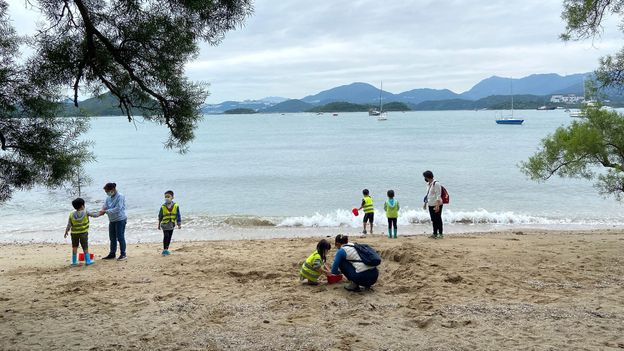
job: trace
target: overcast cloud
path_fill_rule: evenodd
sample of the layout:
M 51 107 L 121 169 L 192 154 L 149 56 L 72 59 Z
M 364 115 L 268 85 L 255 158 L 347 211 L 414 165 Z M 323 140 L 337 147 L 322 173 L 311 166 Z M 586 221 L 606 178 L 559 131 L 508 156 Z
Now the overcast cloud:
M 557 38 L 565 27 L 560 17 L 562 2 L 557 0 L 491 1 L 430 1 L 422 0 L 400 1 L 298 1 L 257 0 L 255 4 L 255 12 L 240 29 L 228 33 L 221 45 L 214 47 L 203 45 L 199 57 L 187 65 L 187 73 L 191 79 L 211 83 L 209 103 L 277 96 L 299 98 L 339 85 L 360 81 L 377 85 L 383 80 L 385 90 L 396 93 L 415 88 L 448 88 L 459 93 L 465 91 L 480 80 L 493 75 L 520 77 L 535 73 L 558 73 L 563 75 L 590 71 L 596 68 L 598 57 L 614 52 L 622 46 L 622 35 L 614 18 L 608 21 L 601 39 L 593 41 L 563 43 Z M 11 0 L 11 14 L 19 31 L 26 34 L 34 29 L 33 14 L 25 9 L 23 0 Z

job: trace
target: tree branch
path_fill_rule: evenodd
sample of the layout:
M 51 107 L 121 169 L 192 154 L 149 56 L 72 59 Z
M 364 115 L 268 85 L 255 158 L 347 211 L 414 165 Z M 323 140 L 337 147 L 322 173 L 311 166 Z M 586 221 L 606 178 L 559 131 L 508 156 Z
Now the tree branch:
M 1 144 L 0 148 L 4 151 L 6 151 L 7 147 L 6 142 L 6 140 L 1 131 L 0 133 L 0 144 Z
M 74 106 L 78 108 L 78 94 L 79 82 L 82 76 L 84 68 L 86 64 L 88 57 L 85 55 L 78 65 L 78 73 L 77 73 L 75 82 L 73 87 L 74 93 Z
M 605 145 L 613 147 L 617 152 L 618 153 L 621 160 L 624 161 L 624 150 L 622 150 L 622 148 L 615 144 L 611 142 L 606 142 Z
M 562 168 L 574 163 L 580 162 L 581 160 L 590 155 L 583 155 L 577 158 L 577 159 L 566 162 L 563 162 L 554 168 L 550 170 L 548 175 L 542 179 L 548 179 L 555 174 Z
M 85 28 L 89 37 L 94 36 L 98 38 L 107 49 L 117 63 L 123 67 L 129 75 L 131 79 L 139 85 L 141 89 L 157 99 L 161 105 L 166 119 L 169 118 L 166 112 L 167 101 L 166 98 L 156 92 L 146 85 L 144 81 L 135 74 L 134 69 L 127 64 L 119 55 L 118 49 L 97 29 L 91 20 L 87 9 L 82 0 L 74 0 L 80 12 L 85 24 Z

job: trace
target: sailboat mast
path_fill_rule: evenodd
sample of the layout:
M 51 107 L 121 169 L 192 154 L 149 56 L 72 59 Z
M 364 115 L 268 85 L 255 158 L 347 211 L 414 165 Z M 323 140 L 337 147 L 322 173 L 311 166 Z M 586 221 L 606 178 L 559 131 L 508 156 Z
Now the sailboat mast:
M 379 111 L 380 113 L 383 112 L 382 94 L 383 88 L 383 83 L 381 80 L 380 87 L 380 96 L 379 101 L 380 107 L 380 111 Z
M 511 117 L 513 118 L 514 109 L 513 106 L 513 78 L 510 78 L 510 85 L 511 103 Z

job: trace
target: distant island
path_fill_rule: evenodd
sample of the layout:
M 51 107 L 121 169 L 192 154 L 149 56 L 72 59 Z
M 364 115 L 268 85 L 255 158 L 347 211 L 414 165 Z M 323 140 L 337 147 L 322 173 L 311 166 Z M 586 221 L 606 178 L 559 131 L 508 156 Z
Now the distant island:
M 373 108 L 375 108 L 378 106 L 369 105 L 355 104 L 347 102 L 334 102 L 319 106 L 318 106 L 304 112 L 366 112 Z M 384 111 L 409 111 L 411 110 L 406 104 L 399 102 L 391 102 L 383 106 Z
M 232 109 L 224 111 L 224 114 L 252 114 L 257 113 L 257 111 L 253 109 L 247 108 L 234 108 L 236 109 Z

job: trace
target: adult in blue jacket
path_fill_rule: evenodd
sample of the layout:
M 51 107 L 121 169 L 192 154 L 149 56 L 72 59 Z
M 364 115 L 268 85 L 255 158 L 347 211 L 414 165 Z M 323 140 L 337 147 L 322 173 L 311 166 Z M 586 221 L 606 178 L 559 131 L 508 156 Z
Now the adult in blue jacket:
M 340 234 L 335 237 L 335 245 L 337 249 L 334 259 L 331 272 L 335 274 L 341 273 L 351 282 L 344 288 L 350 291 L 360 291 L 360 286 L 367 288 L 369 288 L 377 282 L 379 272 L 377 267 L 373 266 L 368 266 L 361 262 L 361 259 L 357 251 L 348 241 L 348 236 Z
M 127 217 L 125 211 L 125 197 L 116 190 L 116 183 L 107 183 L 103 188 L 107 195 L 106 200 L 99 214 L 100 215 L 107 214 L 109 221 L 109 229 L 110 249 L 109 254 L 102 259 L 115 259 L 117 247 L 117 242 L 119 242 L 120 250 L 120 255 L 118 258 L 119 261 L 126 260 L 126 250 L 125 229 L 127 221 Z

